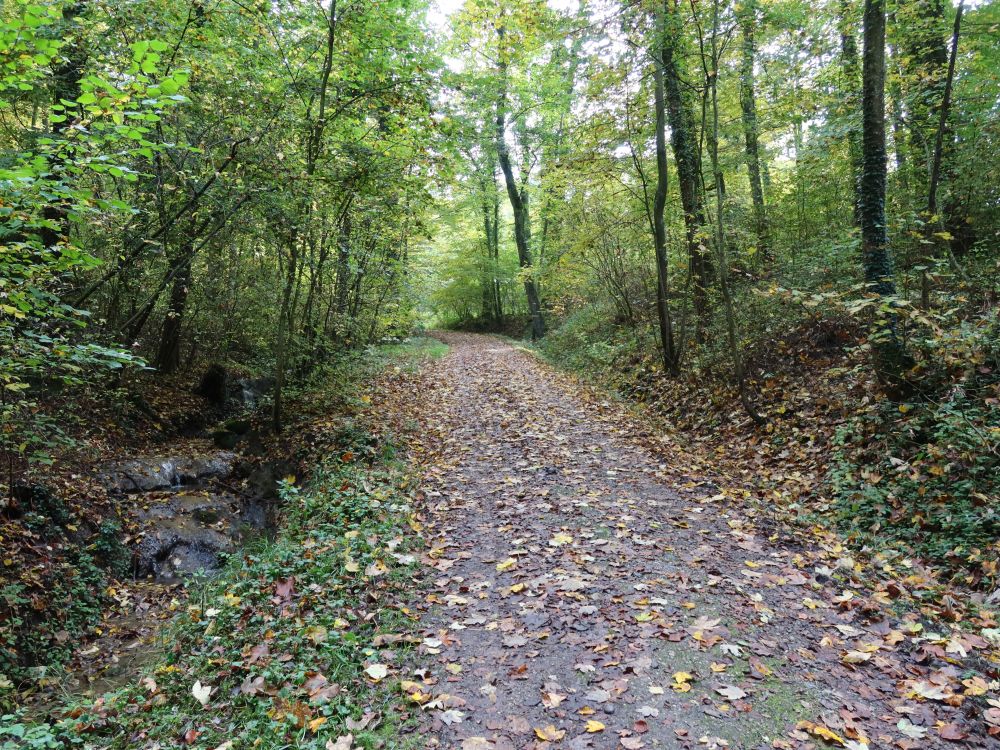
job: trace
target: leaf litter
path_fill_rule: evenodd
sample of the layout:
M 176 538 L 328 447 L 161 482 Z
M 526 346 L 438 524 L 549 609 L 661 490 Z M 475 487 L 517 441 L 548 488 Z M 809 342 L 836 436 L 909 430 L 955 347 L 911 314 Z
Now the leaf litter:
M 412 679 L 401 682 L 405 699 L 421 707 L 427 747 L 487 750 L 565 748 L 873 748 L 1000 747 L 1000 691 L 995 614 L 983 609 L 965 623 L 930 621 L 906 598 L 899 577 L 864 568 L 834 536 L 818 532 L 807 539 L 790 528 L 777 535 L 743 488 L 728 486 L 704 467 L 712 461 L 670 441 L 651 441 L 647 429 L 621 406 L 547 367 L 530 354 L 485 336 L 440 334 L 452 352 L 415 375 L 415 382 L 387 400 L 392 420 L 410 423 L 411 451 L 423 471 L 419 525 L 425 540 L 425 594 L 411 609 L 420 612 L 424 638 Z

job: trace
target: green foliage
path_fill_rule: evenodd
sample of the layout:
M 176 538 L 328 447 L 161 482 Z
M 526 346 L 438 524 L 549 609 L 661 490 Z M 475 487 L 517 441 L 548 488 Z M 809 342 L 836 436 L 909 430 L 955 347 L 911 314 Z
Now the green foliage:
M 161 41 L 138 42 L 127 66 L 105 75 L 79 73 L 73 100 L 60 98 L 49 106 L 52 134 L 29 138 L 8 151 L 0 167 L 1 215 L 4 219 L 0 244 L 0 451 L 9 460 L 43 461 L 62 436 L 57 426 L 38 413 L 37 395 L 55 386 L 78 385 L 98 371 L 139 363 L 132 353 L 88 340 L 80 333 L 90 314 L 66 302 L 62 295 L 73 275 L 92 271 L 100 261 L 68 237 L 73 225 L 83 225 L 103 215 L 129 211 L 126 203 L 93 190 L 93 180 L 102 175 L 134 183 L 140 162 L 153 156 L 155 144 L 146 138 L 166 107 L 184 99 L 177 93 L 188 78 L 181 72 L 158 77 L 159 51 L 166 49 Z M 0 24 L 0 97 L 0 117 L 17 117 L 18 99 L 33 95 L 51 66 L 58 64 L 63 44 L 51 38 L 51 30 L 58 27 L 66 3 L 56 1 L 45 5 L 19 4 L 20 13 Z
M 633 330 L 612 324 L 607 306 L 592 306 L 582 308 L 567 318 L 562 324 L 543 339 L 538 346 L 546 358 L 562 367 L 587 375 L 602 373 L 609 374 L 632 360 L 637 350 L 643 346 L 643 339 Z M 650 330 L 645 342 L 647 346 L 655 340 Z
M 0 715 L 0 750 L 59 750 L 71 746 L 73 740 L 54 727 L 48 724 L 31 723 L 19 713 Z
M 51 605 L 44 618 L 35 605 L 37 594 L 21 583 L 8 584 L 0 594 L 0 610 L 6 615 L 0 627 L 0 675 L 13 682 L 27 681 L 62 665 L 71 655 L 76 645 L 75 636 L 87 629 L 99 619 L 105 603 L 102 593 L 108 585 L 108 574 L 86 550 L 76 550 L 45 572 L 42 584 Z M 40 669 L 25 665 L 41 664 Z

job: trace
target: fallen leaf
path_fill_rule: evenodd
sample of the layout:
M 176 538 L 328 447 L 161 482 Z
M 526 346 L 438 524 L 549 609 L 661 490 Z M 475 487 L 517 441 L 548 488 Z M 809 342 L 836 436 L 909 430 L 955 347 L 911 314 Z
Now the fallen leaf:
M 200 681 L 196 681 L 193 686 L 191 692 L 195 699 L 204 707 L 208 704 L 213 688 L 208 685 L 203 685 Z
M 534 728 L 534 732 L 537 738 L 544 741 L 553 742 L 558 741 L 564 738 L 566 734 L 566 730 L 561 730 L 550 724 L 543 728 Z
M 352 750 L 354 746 L 353 744 L 354 738 L 352 734 L 349 734 L 338 737 L 336 741 L 330 740 L 327 741 L 325 746 L 326 750 Z

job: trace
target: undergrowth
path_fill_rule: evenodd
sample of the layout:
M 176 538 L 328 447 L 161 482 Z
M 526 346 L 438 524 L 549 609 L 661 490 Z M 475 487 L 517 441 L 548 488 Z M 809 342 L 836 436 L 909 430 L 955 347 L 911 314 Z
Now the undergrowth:
M 393 661 L 406 647 L 414 619 L 397 600 L 410 582 L 417 538 L 410 530 L 410 495 L 414 489 L 402 463 L 396 460 L 395 440 L 369 428 L 363 411 L 372 407 L 363 387 L 387 367 L 412 368 L 427 358 L 443 356 L 448 347 L 432 339 L 410 339 L 346 358 L 325 379 L 299 395 L 304 409 L 319 412 L 349 403 L 352 418 L 303 419 L 300 429 L 310 431 L 304 447 L 318 464 L 303 487 L 297 487 L 290 476 L 281 486 L 281 529 L 275 540 L 262 539 L 232 558 L 221 573 L 191 592 L 187 607 L 160 636 L 166 646 L 162 661 L 129 686 L 90 703 L 68 704 L 45 722 L 15 710 L 0 718 L 0 750 L 47 749 L 125 750 L 189 746 L 203 748 L 321 748 L 350 733 L 357 748 L 406 747 L 399 733 L 410 717 L 396 707 L 396 696 L 365 671 L 370 664 Z M 80 606 L 98 607 L 87 599 Z
M 323 748 L 327 741 L 352 732 L 359 747 L 381 748 L 407 718 L 392 709 L 393 696 L 376 685 L 364 671 L 367 664 L 378 662 L 377 634 L 406 632 L 411 616 L 392 598 L 409 579 L 414 537 L 406 532 L 411 485 L 399 466 L 346 461 L 331 458 L 302 490 L 287 482 L 283 485 L 284 525 L 281 535 L 233 559 L 223 573 L 192 596 L 186 610 L 163 636 L 170 645 L 163 660 L 137 683 L 87 706 L 70 707 L 63 720 L 46 727 L 26 723 L 16 714 L 5 716 L 0 727 L 0 749 L 25 747 L 115 749 L 188 745 L 203 747 Z

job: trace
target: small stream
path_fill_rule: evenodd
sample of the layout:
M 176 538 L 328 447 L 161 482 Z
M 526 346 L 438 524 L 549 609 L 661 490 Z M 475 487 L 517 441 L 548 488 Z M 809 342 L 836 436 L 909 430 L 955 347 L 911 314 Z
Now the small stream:
M 195 573 L 219 569 L 226 555 L 239 549 L 247 540 L 268 532 L 273 526 L 271 507 L 275 498 L 274 476 L 267 487 L 266 467 L 258 470 L 244 482 L 236 476 L 239 457 L 231 451 L 213 449 L 206 444 L 205 453 L 191 457 L 157 456 L 131 459 L 109 466 L 102 475 L 103 483 L 126 504 L 132 506 L 141 531 L 131 541 L 134 578 L 169 582 Z M 242 482 L 246 488 L 236 488 Z
M 130 556 L 130 575 L 104 591 L 109 603 L 99 624 L 77 636 L 77 646 L 69 662 L 43 677 L 25 707 L 37 717 L 62 710 L 68 696 L 94 698 L 132 682 L 145 666 L 155 663 L 164 650 L 160 631 L 184 605 L 189 581 L 217 572 L 231 555 L 237 554 L 250 541 L 274 533 L 279 479 L 295 472 L 290 462 L 266 459 L 267 452 L 247 413 L 268 383 L 240 380 L 226 387 L 212 414 L 239 413 L 197 438 L 181 439 L 163 448 L 161 453 L 134 456 L 97 466 L 96 476 L 116 505 L 125 531 L 121 541 Z

